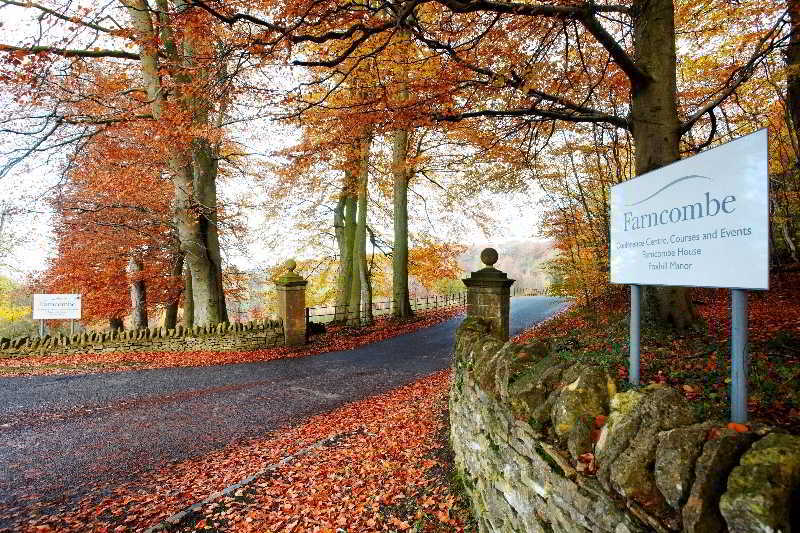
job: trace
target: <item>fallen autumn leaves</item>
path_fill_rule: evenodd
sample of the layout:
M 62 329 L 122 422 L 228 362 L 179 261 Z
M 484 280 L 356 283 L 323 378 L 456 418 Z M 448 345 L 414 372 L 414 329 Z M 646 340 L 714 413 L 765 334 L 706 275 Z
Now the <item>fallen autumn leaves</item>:
M 448 483 L 448 461 L 442 450 L 446 441 L 447 422 L 440 415 L 446 407 L 450 373 L 443 371 L 385 394 L 349 404 L 326 414 L 315 416 L 303 424 L 277 433 L 273 438 L 253 440 L 143 475 L 137 482 L 110 489 L 112 496 L 87 498 L 77 508 L 50 515 L 43 501 L 41 514 L 19 518 L 21 529 L 28 531 L 132 531 L 152 526 L 178 511 L 322 439 L 341 434 L 333 445 L 320 447 L 290 461 L 229 496 L 208 504 L 183 530 L 269 531 L 273 532 L 330 531 L 405 531 L 416 525 L 419 531 L 463 531 L 469 529 L 469 514 L 459 494 Z
M 693 289 L 693 300 L 701 320 L 695 328 L 681 334 L 646 326 L 642 330 L 641 361 L 641 378 L 643 383 L 663 383 L 674 387 L 685 395 L 700 418 L 728 418 L 730 379 L 730 291 L 722 289 Z M 790 272 L 772 275 L 769 291 L 751 291 L 749 298 L 749 415 L 751 420 L 780 426 L 794 433 L 800 433 L 800 391 L 797 386 L 800 375 L 800 273 Z M 627 378 L 628 322 L 629 296 L 623 289 L 610 293 L 610 298 L 595 303 L 593 308 L 574 308 L 513 338 L 518 343 L 541 342 L 550 346 L 554 352 L 575 360 L 589 361 L 604 366 L 623 383 Z
M 285 358 L 295 358 L 333 351 L 347 350 L 432 326 L 464 313 L 464 306 L 430 310 L 408 320 L 378 319 L 372 324 L 358 330 L 356 335 L 351 328 L 332 327 L 328 334 L 313 337 L 308 345 L 299 348 L 281 347 L 261 350 L 234 352 L 202 351 L 172 352 L 144 352 L 42 356 L 36 355 L 21 357 L 0 358 L 0 377 L 97 373 L 139 369 L 205 366 L 267 361 Z

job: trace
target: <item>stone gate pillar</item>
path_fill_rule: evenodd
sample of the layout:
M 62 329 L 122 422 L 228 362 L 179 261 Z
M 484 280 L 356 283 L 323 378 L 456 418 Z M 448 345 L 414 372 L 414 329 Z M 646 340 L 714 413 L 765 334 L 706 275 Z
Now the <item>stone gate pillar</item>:
M 492 248 L 486 248 L 482 252 L 480 257 L 486 268 L 471 273 L 470 277 L 462 280 L 468 289 L 467 302 L 467 316 L 480 318 L 491 321 L 491 329 L 490 334 L 503 341 L 507 341 L 509 337 L 510 309 L 510 288 L 515 280 L 509 279 L 505 273 L 493 267 L 498 259 L 498 252 Z
M 278 300 L 279 316 L 283 322 L 285 341 L 286 346 L 294 346 L 306 344 L 306 334 L 305 297 L 307 281 L 295 273 L 296 264 L 295 260 L 288 260 L 287 265 L 287 272 L 275 282 Z

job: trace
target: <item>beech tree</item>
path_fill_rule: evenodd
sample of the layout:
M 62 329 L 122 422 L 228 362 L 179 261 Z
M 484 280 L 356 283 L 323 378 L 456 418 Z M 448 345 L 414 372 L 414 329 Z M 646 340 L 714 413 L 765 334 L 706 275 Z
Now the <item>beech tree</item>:
M 148 327 L 148 313 L 165 310 L 164 327 L 172 328 L 182 287 L 180 272 L 175 273 L 175 264 L 183 261 L 170 211 L 172 191 L 170 182 L 162 177 L 162 166 L 146 157 L 150 152 L 147 139 L 137 138 L 122 122 L 94 135 L 84 146 L 80 154 L 74 154 L 64 183 L 50 202 L 55 213 L 57 252 L 41 282 L 47 290 L 58 292 L 79 292 L 83 294 L 83 315 L 87 320 L 108 319 L 110 328 L 122 328 L 122 318 L 131 313 L 133 327 Z M 137 179 L 119 180 L 119 176 L 136 176 Z
M 342 109 L 310 110 L 296 124 L 302 128 L 303 136 L 301 143 L 281 151 L 279 156 L 287 162 L 275 169 L 277 180 L 269 184 L 267 191 L 269 197 L 266 207 L 272 218 L 284 218 L 299 197 L 304 208 L 296 215 L 302 219 L 301 226 L 323 234 L 333 235 L 338 253 L 338 270 L 336 281 L 335 322 L 360 323 L 363 317 L 370 321 L 371 299 L 371 274 L 366 261 L 366 239 L 368 219 L 368 190 L 370 166 L 369 161 L 372 138 L 372 128 L 349 120 L 349 114 L 363 96 L 363 86 L 355 76 L 350 86 L 342 90 L 335 101 Z M 332 232 L 328 231 L 331 226 L 315 219 L 320 209 L 324 210 L 326 219 L 332 214 Z
M 359 325 L 364 320 L 368 322 L 372 320 L 372 290 L 371 273 L 367 264 L 368 185 L 370 168 L 369 162 L 372 134 L 370 128 L 366 127 L 354 139 L 336 145 L 336 149 L 343 153 L 342 162 L 343 166 L 341 188 L 333 213 L 334 234 L 339 253 L 339 263 L 336 281 L 335 321 Z M 312 149 L 319 149 L 318 145 Z
M 359 137 L 359 149 L 358 153 L 359 169 L 357 180 L 357 215 L 354 226 L 352 256 L 352 282 L 350 286 L 349 307 L 349 318 L 353 324 L 360 325 L 362 320 L 369 322 L 372 320 L 372 292 L 370 276 L 367 264 L 366 253 L 367 213 L 367 201 L 369 174 L 369 158 L 372 141 L 372 134 L 367 127 Z
M 187 145 L 168 154 L 168 161 L 175 189 L 176 220 L 181 244 L 192 275 L 192 295 L 194 302 L 195 322 L 204 325 L 227 321 L 222 279 L 222 269 L 218 227 L 216 181 L 218 170 L 219 144 L 212 141 L 206 132 L 221 125 L 225 112 L 224 101 L 218 107 L 208 81 L 216 74 L 213 69 L 220 67 L 205 62 L 208 57 L 214 58 L 214 43 L 199 20 L 186 16 L 188 24 L 179 35 L 173 27 L 171 19 L 182 14 L 189 5 L 180 0 L 170 6 L 166 0 L 156 0 L 157 10 L 152 9 L 146 0 L 121 0 L 127 9 L 140 47 L 141 76 L 145 85 L 153 119 L 157 121 L 163 117 L 166 101 L 167 87 L 163 86 L 159 70 L 161 50 L 156 44 L 163 41 L 163 52 L 168 59 L 167 65 L 177 83 L 173 89 L 177 95 L 173 113 L 187 114 L 183 126 L 199 132 L 186 139 Z
M 394 236 L 393 261 L 393 316 L 407 318 L 412 312 L 409 298 L 408 281 L 408 196 L 409 182 L 412 177 L 408 167 L 409 143 L 409 126 L 398 121 L 397 128 L 392 133 L 393 215 Z M 409 75 L 409 49 L 411 45 L 408 32 L 402 31 L 397 35 L 398 45 L 401 51 L 396 72 L 398 79 L 395 89 L 396 106 L 402 108 L 408 105 L 409 95 L 408 79 Z
M 617 173 L 622 178 L 646 173 L 713 144 L 721 138 L 720 127 L 733 124 L 725 108 L 742 87 L 789 38 L 789 16 L 783 7 L 749 0 L 733 3 L 711 0 L 702 4 L 664 0 L 632 0 L 623 4 L 588 2 L 533 3 L 478 0 L 387 0 L 343 4 L 335 0 L 263 0 L 245 3 L 213 0 L 123 0 L 132 27 L 126 32 L 105 31 L 102 20 L 81 18 L 72 23 L 105 36 L 128 40 L 139 51 L 72 49 L 41 45 L 5 46 L 14 62 L 26 53 L 31 64 L 41 61 L 35 54 L 71 58 L 111 60 L 136 63 L 144 94 L 125 105 L 124 119 L 158 124 L 165 162 L 173 185 L 181 247 L 192 274 L 195 311 L 202 323 L 225 319 L 220 269 L 216 187 L 224 116 L 230 101 L 230 41 L 248 58 L 306 69 L 281 102 L 296 121 L 320 112 L 342 122 L 339 131 L 352 147 L 368 125 L 374 138 L 390 136 L 393 148 L 394 297 L 400 317 L 407 311 L 407 191 L 418 166 L 410 158 L 410 139 L 419 128 L 452 126 L 472 145 L 501 147 L 488 151 L 515 171 L 523 168 L 534 181 L 562 138 L 554 134 L 585 135 L 579 124 L 601 129 L 605 140 L 609 131 L 622 132 L 630 141 L 631 172 Z M 358 156 L 333 155 L 345 176 L 334 214 L 335 226 L 342 226 L 339 254 L 343 258 L 339 296 L 350 304 L 354 289 L 357 220 Z M 695 315 L 686 289 L 657 288 L 646 291 L 649 314 L 682 329 Z M 575 177 L 579 202 L 596 195 L 596 209 L 587 201 L 581 212 L 586 216 L 605 213 L 604 191 L 582 190 L 586 177 Z M 93 112 L 59 119 L 61 123 L 97 126 L 98 120 L 119 120 L 121 115 Z M 362 100 L 350 91 L 367 71 L 372 91 Z M 130 71 L 115 93 L 119 103 L 132 87 Z M 597 225 L 587 235 L 601 248 L 603 240 Z M 694 26 L 678 35 L 676 23 Z M 730 40 L 725 31 L 744 38 Z
M 85 141 L 110 125 L 122 123 L 157 141 L 149 157 L 163 162 L 173 186 L 173 208 L 181 249 L 191 273 L 194 320 L 199 324 L 214 324 L 227 320 L 222 280 L 217 191 L 216 187 L 223 136 L 222 131 L 230 98 L 231 79 L 226 70 L 231 51 L 226 43 L 227 36 L 221 27 L 209 23 L 209 17 L 182 0 L 121 0 L 98 11 L 57 4 L 50 5 L 1 0 L 0 4 L 22 7 L 49 23 L 34 43 L 0 44 L 0 49 L 7 52 L 8 65 L 3 80 L 26 102 L 26 114 L 11 115 L 7 123 L 23 125 L 18 130 L 33 139 L 25 146 L 11 150 L 6 169 L 35 154 L 72 145 L 80 149 Z M 123 18 L 117 8 L 122 8 L 131 26 L 119 26 Z M 85 46 L 73 48 L 59 46 L 64 41 Z M 96 47 L 99 41 L 109 47 Z
M 594 301 L 607 290 L 608 256 L 608 187 L 635 175 L 634 140 L 631 130 L 605 127 L 601 124 L 574 124 L 563 128 L 553 138 L 558 142 L 549 150 L 548 168 L 540 168 L 538 177 L 546 192 L 544 228 L 562 253 L 553 265 L 560 289 L 577 295 L 584 301 Z M 784 89 L 785 76 L 780 51 L 787 36 L 785 32 L 775 34 L 773 42 L 753 66 L 748 78 L 737 85 L 729 97 L 722 101 L 681 136 L 680 156 L 692 154 L 766 126 L 770 128 L 771 227 L 771 258 L 774 265 L 790 260 L 791 246 L 783 244 L 783 228 L 788 228 L 791 239 L 792 212 L 796 212 L 790 200 L 797 183 L 787 171 L 787 156 L 792 150 L 785 134 Z M 676 32 L 681 38 L 682 57 L 678 75 L 679 115 L 684 115 L 718 96 L 719 88 L 728 85 L 731 76 L 738 73 L 734 66 L 753 57 L 752 47 L 759 45 L 775 26 L 763 27 L 753 22 L 753 17 L 760 21 L 766 14 L 762 4 L 715 5 L 715 11 L 706 12 L 707 7 L 689 3 L 676 5 Z M 607 94 L 605 108 L 623 108 L 627 94 Z M 780 20 L 780 11 L 767 12 Z
M 131 279 L 130 282 L 131 286 L 130 290 L 132 311 L 132 320 L 134 329 L 148 328 L 147 307 L 146 282 L 141 277 L 143 266 L 141 260 L 131 257 L 128 264 L 128 273 Z
M 635 174 L 640 175 L 680 159 L 680 140 L 708 114 L 711 121 L 709 139 L 715 138 L 714 111 L 743 83 L 750 78 L 759 63 L 785 39 L 786 16 L 775 8 L 765 14 L 762 4 L 757 18 L 743 7 L 742 11 L 759 30 L 748 56 L 728 69 L 729 75 L 701 100 L 679 111 L 676 66 L 675 3 L 671 0 L 636 0 L 624 5 L 589 2 L 546 4 L 473 0 L 453 0 L 386 2 L 334 7 L 335 2 L 296 2 L 261 17 L 237 12 L 235 5 L 199 0 L 193 4 L 230 24 L 241 22 L 263 29 L 258 41 L 273 46 L 328 42 L 344 43 L 325 57 L 295 59 L 296 64 L 335 68 L 348 61 L 363 59 L 379 46 L 388 46 L 392 34 L 410 34 L 416 42 L 449 60 L 450 87 L 459 87 L 459 100 L 425 109 L 439 120 L 456 121 L 479 118 L 516 118 L 540 130 L 552 123 L 594 123 L 631 131 L 634 147 Z M 678 287 L 647 290 L 650 313 L 678 327 L 685 327 L 694 317 L 687 291 Z M 619 109 L 603 108 L 598 96 L 608 91 L 628 94 L 627 103 Z M 714 3 L 703 10 L 712 14 L 718 5 Z M 586 52 L 594 56 L 591 63 L 586 62 Z M 737 14 L 726 8 L 725 14 Z
M 467 111 L 442 117 L 449 120 L 460 120 L 468 117 L 524 115 L 536 119 L 551 119 L 576 123 L 583 122 L 605 124 L 630 131 L 633 142 L 635 175 L 641 175 L 680 159 L 680 137 L 690 131 L 705 114 L 710 114 L 744 82 L 752 75 L 754 69 L 774 48 L 783 37 L 784 18 L 779 14 L 773 17 L 769 26 L 755 45 L 749 58 L 702 102 L 683 117 L 679 117 L 676 70 L 675 4 L 670 0 L 634 0 L 630 6 L 587 4 L 550 6 L 511 3 L 457 2 L 441 2 L 452 12 L 466 14 L 472 12 L 491 13 L 498 17 L 528 18 L 535 24 L 547 19 L 554 22 L 547 30 L 554 31 L 554 25 L 570 21 L 581 27 L 581 33 L 575 32 L 574 46 L 581 46 L 581 37 L 588 33 L 606 52 L 608 62 L 614 65 L 593 75 L 592 65 L 577 65 L 566 72 L 582 82 L 558 83 L 563 90 L 557 92 L 525 72 L 531 63 L 499 69 L 474 62 L 456 48 L 435 37 L 429 39 L 427 28 L 420 28 L 419 37 L 437 48 L 444 50 L 467 68 L 502 87 L 512 88 L 524 98 L 522 105 L 514 109 L 502 108 Z M 681 329 L 695 318 L 687 290 L 680 288 L 660 288 L 647 291 L 647 307 L 652 315 Z M 623 75 L 630 92 L 629 103 L 616 112 L 591 106 L 594 91 L 608 81 L 613 82 Z M 611 15 L 628 19 L 624 24 L 612 23 L 617 29 L 609 31 L 600 19 L 607 21 Z M 564 38 L 566 47 L 569 37 L 568 33 Z

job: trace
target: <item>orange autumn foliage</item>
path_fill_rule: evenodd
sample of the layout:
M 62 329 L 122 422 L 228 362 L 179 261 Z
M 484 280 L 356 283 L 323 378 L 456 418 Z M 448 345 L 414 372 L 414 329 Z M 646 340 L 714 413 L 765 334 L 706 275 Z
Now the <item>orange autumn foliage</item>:
M 437 281 L 458 278 L 463 271 L 456 260 L 466 251 L 467 247 L 459 244 L 428 241 L 421 246 L 414 247 L 409 250 L 409 274 L 418 280 L 429 291 Z
M 82 152 L 74 157 L 68 179 L 60 194 L 51 200 L 57 216 L 56 232 L 58 251 L 39 284 L 45 290 L 52 292 L 74 292 L 83 294 L 82 312 L 84 320 L 124 318 L 131 310 L 130 285 L 132 281 L 143 280 L 146 284 L 148 306 L 153 309 L 175 300 L 182 290 L 182 279 L 171 275 L 172 265 L 176 260 L 178 243 L 170 218 L 171 184 L 163 176 L 163 165 L 147 155 L 152 154 L 147 139 L 131 128 L 120 126 L 109 128 L 95 136 Z M 133 279 L 127 272 L 128 262 L 132 257 L 141 262 L 144 270 Z

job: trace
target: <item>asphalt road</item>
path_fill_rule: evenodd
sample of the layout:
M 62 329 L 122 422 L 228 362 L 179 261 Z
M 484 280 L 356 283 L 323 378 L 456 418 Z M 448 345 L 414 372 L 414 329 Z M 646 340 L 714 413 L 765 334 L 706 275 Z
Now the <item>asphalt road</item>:
M 461 319 L 455 318 L 443 324 L 348 351 L 328 353 L 301 358 L 210 367 L 173 368 L 75 376 L 0 378 L 0 506 L 20 509 L 33 494 L 36 499 L 83 497 L 98 483 L 123 482 L 148 469 L 218 449 L 236 440 L 258 437 L 287 424 L 408 383 L 450 365 L 454 333 Z M 563 308 L 563 299 L 545 297 L 512 298 L 511 329 L 512 336 Z

